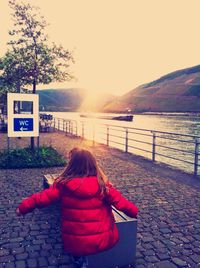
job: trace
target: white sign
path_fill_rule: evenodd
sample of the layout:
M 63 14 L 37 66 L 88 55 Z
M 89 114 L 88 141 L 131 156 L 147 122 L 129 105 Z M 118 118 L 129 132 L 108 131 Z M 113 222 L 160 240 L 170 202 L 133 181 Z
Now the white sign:
M 8 111 L 8 137 L 38 137 L 39 135 L 39 98 L 37 94 L 32 94 L 12 93 L 8 93 L 7 95 Z

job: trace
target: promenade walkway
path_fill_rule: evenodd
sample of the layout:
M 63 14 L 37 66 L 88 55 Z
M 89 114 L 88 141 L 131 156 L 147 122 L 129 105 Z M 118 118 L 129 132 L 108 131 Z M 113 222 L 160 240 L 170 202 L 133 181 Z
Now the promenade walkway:
M 93 151 L 99 163 L 104 167 L 105 171 L 112 182 L 128 199 L 134 201 L 140 209 L 138 220 L 138 235 L 136 268 L 149 267 L 165 268 L 188 267 L 200 267 L 200 182 L 190 176 L 162 165 L 154 164 L 147 160 L 101 145 L 92 146 L 92 143 L 76 138 L 67 137 L 62 133 L 47 133 L 41 135 L 40 144 L 50 144 L 66 156 L 70 149 L 76 146 L 82 146 Z M 23 217 L 16 217 L 15 211 L 21 199 L 34 192 L 42 190 L 42 178 L 44 174 L 61 172 L 62 168 L 47 168 L 45 169 L 0 170 L 0 268 L 25 268 L 29 267 L 70 268 L 74 267 L 69 257 L 63 253 L 60 232 L 59 209 L 54 206 L 35 211 Z M 29 139 L 11 139 L 11 147 L 24 145 Z M 1 134 L 0 149 L 6 148 L 6 136 Z

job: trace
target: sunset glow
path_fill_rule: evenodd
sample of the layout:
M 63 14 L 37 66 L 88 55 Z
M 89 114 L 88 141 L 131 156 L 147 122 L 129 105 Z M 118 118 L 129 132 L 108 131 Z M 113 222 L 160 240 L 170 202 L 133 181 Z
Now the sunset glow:
M 83 1 L 73 0 L 45 1 L 39 0 L 27 0 L 25 1 L 40 7 L 40 11 L 50 25 L 47 30 L 50 40 L 58 44 L 62 44 L 64 48 L 74 51 L 75 65 L 71 66 L 71 70 L 76 77 L 77 81 L 63 83 L 39 86 L 39 88 L 67 88 L 72 87 L 85 88 L 95 92 L 100 92 L 105 91 L 115 95 L 121 95 L 140 85 L 156 79 L 170 72 L 199 64 L 199 52 L 200 42 L 199 29 L 200 19 L 199 15 L 200 5 L 200 0 L 194 0 L 188 1 L 176 0 L 162 1 L 158 0 L 150 1 L 145 0 L 137 1 L 133 0 L 121 1 L 112 0 L 108 1 L 87 0 Z M 1 0 L 0 5 L 0 14 L 2 22 L 0 26 L 1 40 L 0 52 L 2 56 L 5 51 L 8 38 L 8 30 L 11 29 L 10 12 L 7 0 Z

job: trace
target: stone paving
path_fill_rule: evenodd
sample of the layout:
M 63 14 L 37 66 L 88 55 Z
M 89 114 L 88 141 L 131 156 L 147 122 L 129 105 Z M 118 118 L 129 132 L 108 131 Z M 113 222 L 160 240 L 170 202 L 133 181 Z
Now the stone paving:
M 80 139 L 67 137 L 62 133 L 49 133 L 41 135 L 40 144 L 50 144 L 65 155 L 75 146 L 82 146 L 88 148 L 92 151 L 114 185 L 130 200 L 134 201 L 140 209 L 138 220 L 138 235 L 136 268 L 142 268 L 149 267 L 165 268 L 188 267 L 200 267 L 200 182 L 191 176 L 179 171 L 171 169 L 166 166 L 158 164 L 153 164 L 149 161 L 137 156 L 126 154 L 116 149 L 112 149 L 102 145 L 97 145 L 93 147 L 91 143 Z M 63 252 L 60 231 L 59 210 L 57 206 L 53 206 L 32 212 L 23 217 L 16 217 L 15 211 L 21 199 L 43 188 L 42 178 L 44 174 L 61 172 L 62 168 L 0 170 L 0 268 L 24 268 L 28 267 L 73 268 L 70 257 Z M 25 138 L 18 140 L 11 139 L 11 147 L 23 146 L 28 142 Z M 1 134 L 0 150 L 6 147 L 6 137 Z

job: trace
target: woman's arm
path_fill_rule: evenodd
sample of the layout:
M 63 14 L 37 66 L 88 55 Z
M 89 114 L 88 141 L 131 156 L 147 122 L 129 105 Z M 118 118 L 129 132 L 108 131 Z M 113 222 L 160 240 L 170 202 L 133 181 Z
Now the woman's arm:
M 129 201 L 116 189 L 109 183 L 108 185 L 107 183 L 108 190 L 107 194 L 107 198 L 106 200 L 110 203 L 108 204 L 112 205 L 117 209 L 123 212 L 128 216 L 133 218 L 137 218 L 138 211 L 139 211 L 136 205 L 133 203 Z
M 30 212 L 36 208 L 41 208 L 49 205 L 54 203 L 58 201 L 60 197 L 59 191 L 55 184 L 54 183 L 51 187 L 41 192 L 37 193 L 34 194 L 24 199 L 19 206 L 16 212 L 18 216 L 19 215 L 25 214 L 29 212 Z

